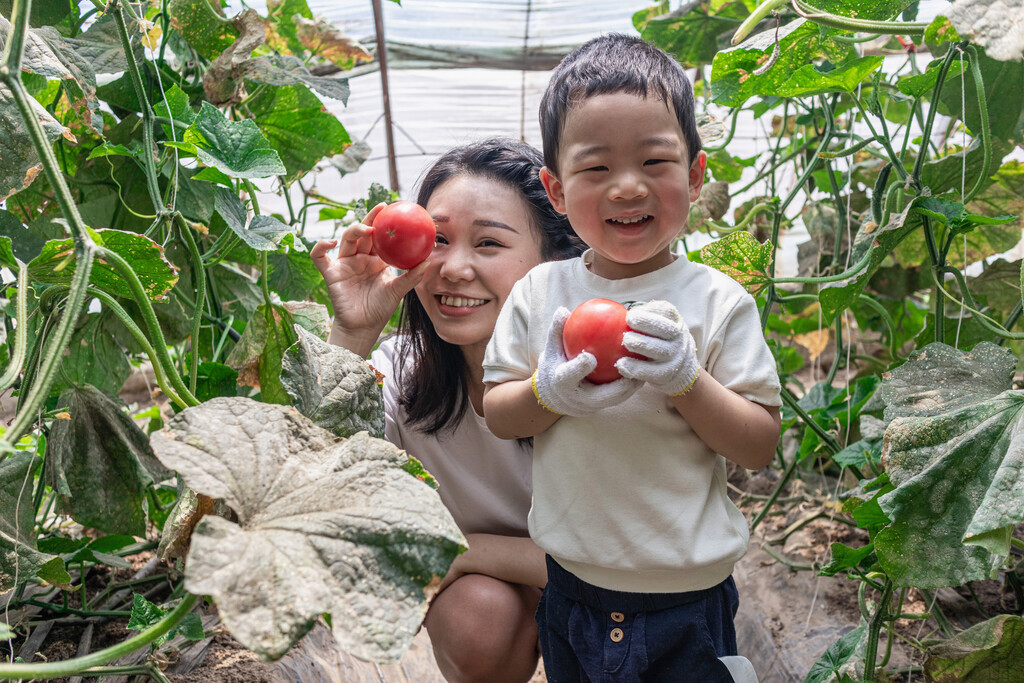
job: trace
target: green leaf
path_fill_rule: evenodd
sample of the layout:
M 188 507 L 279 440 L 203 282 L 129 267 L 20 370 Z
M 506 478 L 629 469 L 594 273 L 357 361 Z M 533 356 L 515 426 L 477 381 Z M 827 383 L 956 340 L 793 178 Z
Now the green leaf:
M 55 2 L 36 2 L 32 3 L 29 19 L 29 25 L 33 27 L 45 26 L 58 24 L 70 17 L 75 19 L 79 18 L 79 11 L 78 2 L 74 0 L 70 2 L 66 0 Z M 13 0 L 0 0 L 0 13 L 5 17 L 12 17 Z
M 100 245 L 118 254 L 131 265 L 149 298 L 154 301 L 162 298 L 178 279 L 175 269 L 164 257 L 164 248 L 149 238 L 137 233 L 106 229 L 92 232 L 93 238 Z M 40 254 L 28 264 L 30 276 L 34 281 L 44 284 L 70 285 L 76 264 L 74 243 L 72 238 L 47 241 Z M 104 291 L 121 297 L 132 298 L 132 292 L 120 272 L 100 259 L 95 259 L 91 273 L 90 282 Z
M 238 372 L 223 364 L 205 361 L 199 364 L 197 383 L 196 397 L 199 401 L 204 402 L 215 397 L 237 395 L 237 384 Z
M 0 209 L 0 236 L 10 238 L 13 255 L 22 261 L 27 263 L 38 256 L 47 240 L 64 237 L 64 230 L 62 226 L 47 220 L 35 221 L 29 225 L 24 225 L 14 213 Z
M 269 286 L 285 300 L 299 300 L 312 299 L 319 302 L 324 302 L 328 299 L 325 295 L 326 290 L 319 272 L 313 264 L 301 238 L 293 234 L 287 234 L 281 241 L 282 249 L 269 255 Z
M 319 426 L 338 436 L 347 437 L 360 431 L 366 431 L 378 438 L 384 437 L 384 414 L 382 394 L 374 371 L 363 358 L 339 346 L 328 344 L 320 337 L 296 325 L 297 342 L 288 349 L 283 359 L 281 379 L 285 389 L 294 400 L 295 407 Z
M 1021 287 L 1022 259 L 1010 263 L 1001 258 L 989 264 L 981 274 L 967 280 L 969 289 L 975 298 L 987 302 L 988 306 L 996 311 L 1007 313 L 1013 309 L 1016 305 L 1021 303 Z
M 205 164 L 215 168 L 232 178 L 253 179 L 285 174 L 285 168 L 279 156 L 253 120 L 229 121 L 221 111 L 204 101 L 195 121 L 183 132 L 182 142 L 165 142 L 164 145 L 176 147 L 196 156 Z
M 869 544 L 858 548 L 852 548 L 841 543 L 833 542 L 830 550 L 831 560 L 818 572 L 818 576 L 833 576 L 838 573 L 856 567 L 873 552 L 873 545 Z
M 361 433 L 342 441 L 292 409 L 238 397 L 215 399 L 177 414 L 164 431 L 153 436 L 154 447 L 163 463 L 179 473 L 190 488 L 207 496 L 223 499 L 237 517 L 238 523 L 207 514 L 195 529 L 185 571 L 185 589 L 195 594 L 213 596 L 224 624 L 239 642 L 270 660 L 281 656 L 327 612 L 340 647 L 363 660 L 396 661 L 406 651 L 426 612 L 427 600 L 466 542 L 436 492 L 404 471 L 408 456 L 392 444 Z
M 91 385 L 111 396 L 116 397 L 131 373 L 132 367 L 124 352 L 112 337 L 103 330 L 104 317 L 98 313 L 90 313 L 81 321 L 73 334 L 67 353 L 61 361 L 61 370 L 51 390 L 51 395 L 58 395 L 65 389 L 78 385 Z
M 297 34 L 296 15 L 308 19 L 313 19 L 313 14 L 305 0 L 267 0 L 267 17 L 266 22 L 267 44 L 278 51 L 293 55 L 304 56 L 305 46 L 300 42 Z
M 288 86 L 301 84 L 309 87 L 323 95 L 347 104 L 350 91 L 348 79 L 331 77 L 319 77 L 312 74 L 301 60 L 296 57 L 287 55 L 268 55 L 249 59 L 239 66 L 241 76 L 256 83 L 274 86 Z
M 912 5 L 916 4 L 916 0 L 815 0 L 814 6 L 824 11 L 841 16 L 863 19 L 882 20 L 890 20 Z
M 167 615 L 167 611 L 150 602 L 142 594 L 134 593 L 131 613 L 127 629 L 132 630 L 143 631 L 158 623 Z M 176 626 L 154 641 L 153 646 L 157 647 L 179 634 L 192 641 L 198 641 L 206 638 L 199 615 L 193 612 L 185 616 Z
M 654 7 L 639 11 L 633 15 L 633 24 L 644 39 L 673 55 L 685 67 L 693 68 L 711 63 L 718 51 L 729 46 L 731 36 L 749 13 L 743 2 L 728 2 L 712 13 L 703 3 L 695 7 L 691 2 L 668 14 L 660 14 L 660 8 Z
M 48 483 L 57 494 L 62 508 L 81 524 L 110 533 L 144 536 L 146 519 L 143 507 L 147 486 L 170 476 L 153 455 L 147 437 L 117 403 L 95 388 L 86 386 L 67 390 L 60 396 L 58 407 L 71 415 L 69 420 L 56 420 L 52 428 L 48 452 L 46 474 Z
M 1024 518 L 1024 444 L 1021 433 L 1024 392 L 1010 390 L 1015 362 L 1012 352 L 983 341 L 968 354 L 939 343 L 931 344 L 907 363 L 893 371 L 882 387 L 887 419 L 894 418 L 885 431 L 883 457 L 886 471 L 896 489 L 880 498 L 879 503 L 894 524 L 878 533 L 874 541 L 880 563 L 897 585 L 930 588 L 950 586 L 993 577 L 1003 558 L 1009 554 L 1009 531 Z
M 1014 144 L 1024 144 L 1024 98 L 999 96 L 1003 93 L 1024 93 L 1024 61 L 998 61 L 979 50 L 979 63 L 986 94 L 990 130 L 993 138 Z M 946 78 L 940 98 L 940 111 L 963 121 L 974 136 L 981 135 L 981 122 L 973 70 L 969 68 L 961 74 Z M 996 161 L 1003 156 L 995 156 Z
M 748 232 L 736 232 L 705 246 L 700 250 L 703 262 L 725 273 L 740 283 L 754 296 L 770 282 L 767 272 L 772 256 L 771 242 L 760 243 Z
M 4 116 L 0 116 L 0 202 L 30 186 L 42 169 L 42 164 L 34 148 L 27 128 L 18 112 L 12 92 L 0 83 L 0 111 L 6 112 Z M 47 139 L 51 143 L 67 130 L 33 98 L 31 104 L 35 117 L 42 126 Z
M 291 398 L 283 387 L 280 377 L 282 360 L 285 350 L 295 342 L 292 312 L 284 305 L 273 305 L 269 307 L 264 304 L 258 307 L 242 335 L 224 362 L 238 372 L 238 383 L 260 389 L 262 400 L 269 403 L 291 404 Z
M 259 128 L 277 151 L 287 170 L 287 181 L 295 180 L 314 168 L 321 159 L 342 153 L 351 141 L 349 136 L 339 120 L 327 111 L 319 99 L 303 85 L 266 88 L 254 96 L 248 105 Z
M 158 116 L 185 123 L 190 125 L 195 121 L 196 115 L 191 107 L 188 95 L 175 84 L 164 90 L 164 99 L 158 101 L 153 104 L 154 113 Z M 172 133 L 170 126 L 164 125 L 164 131 L 167 137 L 173 139 L 180 137 L 180 133 Z
M 1017 615 L 1002 614 L 974 626 L 928 649 L 924 663 L 924 676 L 933 683 L 1011 683 L 1020 679 L 1020 666 L 1024 658 L 1024 619 Z
M 179 31 L 188 43 L 193 48 L 204 58 L 211 61 L 232 44 L 238 36 L 238 32 L 229 21 L 212 9 L 219 3 L 212 3 L 207 0 L 169 0 L 167 8 L 171 16 L 172 26 Z
M 897 89 L 906 95 L 917 98 L 932 94 L 940 73 L 943 60 L 933 60 L 922 74 L 900 77 L 897 82 Z M 963 60 L 958 60 L 951 63 L 947 72 L 947 78 L 959 77 L 967 65 Z
M 819 659 L 814 662 L 804 679 L 803 683 L 829 683 L 846 672 L 849 665 L 855 662 L 857 649 L 862 646 L 862 642 L 867 633 L 867 625 L 862 621 L 858 627 L 848 632 L 833 643 Z
M 780 50 L 774 65 L 761 75 L 752 73 L 767 63 L 774 49 L 776 30 L 772 29 L 753 36 L 737 47 L 720 52 L 715 56 L 712 68 L 711 81 L 712 101 L 730 107 L 740 107 L 752 96 L 774 96 L 777 90 L 783 87 L 793 72 L 824 57 L 836 64 L 855 54 L 849 46 L 840 46 L 826 38 L 822 38 L 817 26 L 800 18 L 787 24 L 778 31 Z
M 819 66 L 812 64 L 805 65 L 793 71 L 774 93 L 777 97 L 805 97 L 832 92 L 854 93 L 867 77 L 881 66 L 884 58 L 880 56 L 868 56 L 851 59 L 828 71 L 821 71 Z
M 255 216 L 249 219 L 245 206 L 235 191 L 222 187 L 217 187 L 215 191 L 216 201 L 216 209 L 231 230 L 241 238 L 251 248 L 258 251 L 275 251 L 284 236 L 293 232 L 292 228 L 271 216 Z

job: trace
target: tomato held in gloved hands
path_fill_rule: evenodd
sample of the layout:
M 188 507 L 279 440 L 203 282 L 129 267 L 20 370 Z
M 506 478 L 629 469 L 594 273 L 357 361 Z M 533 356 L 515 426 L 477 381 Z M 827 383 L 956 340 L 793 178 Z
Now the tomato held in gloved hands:
M 583 351 L 591 353 L 597 360 L 597 368 L 587 376 L 587 380 L 595 384 L 605 384 L 619 379 L 621 375 L 615 366 L 616 361 L 623 357 L 645 358 L 630 352 L 623 345 L 623 334 L 631 329 L 626 322 L 627 309 L 620 303 L 606 299 L 591 299 L 577 306 L 565 323 L 563 331 L 563 343 L 566 356 L 571 359 Z
M 413 202 L 407 201 L 400 201 L 386 206 L 377 213 L 373 220 L 372 244 L 374 253 L 386 263 L 402 270 L 409 270 L 425 260 L 431 253 L 436 237 L 436 227 L 431 216 L 424 208 Z

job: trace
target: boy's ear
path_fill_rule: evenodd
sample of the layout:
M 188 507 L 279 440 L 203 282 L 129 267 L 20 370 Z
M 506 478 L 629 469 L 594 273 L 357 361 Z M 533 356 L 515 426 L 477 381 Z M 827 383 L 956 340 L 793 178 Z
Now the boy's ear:
M 539 174 L 540 179 L 545 189 L 549 199 L 554 209 L 559 213 L 566 214 L 563 186 L 559 179 L 545 166 L 540 169 Z
M 707 156 L 705 151 L 701 150 L 691 164 L 688 177 L 689 187 L 689 196 L 690 202 L 697 201 L 703 186 L 707 161 Z

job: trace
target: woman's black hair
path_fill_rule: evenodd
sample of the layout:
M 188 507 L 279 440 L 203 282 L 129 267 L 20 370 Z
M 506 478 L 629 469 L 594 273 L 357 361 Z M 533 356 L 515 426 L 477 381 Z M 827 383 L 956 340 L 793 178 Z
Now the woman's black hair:
M 400 402 L 406 410 L 409 423 L 423 433 L 433 435 L 446 430 L 453 431 L 461 422 L 469 405 L 468 392 L 469 369 L 460 348 L 440 339 L 414 289 L 405 296 L 400 322 L 403 333 L 398 347 L 396 368 L 401 386 Z M 570 258 L 582 253 L 584 245 L 569 225 L 568 220 L 551 206 L 538 174 L 543 162 L 540 152 L 528 144 L 509 138 L 490 138 L 471 144 L 454 148 L 440 157 L 423 177 L 416 202 L 425 208 L 435 189 L 454 176 L 466 175 L 486 178 L 505 184 L 520 193 L 526 203 L 535 234 L 540 238 L 541 255 L 545 261 Z

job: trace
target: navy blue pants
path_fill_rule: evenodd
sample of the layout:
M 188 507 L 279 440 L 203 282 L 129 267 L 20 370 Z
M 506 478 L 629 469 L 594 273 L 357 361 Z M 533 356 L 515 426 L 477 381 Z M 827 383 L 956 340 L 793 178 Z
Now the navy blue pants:
M 583 581 L 563 568 L 548 555 L 547 559 L 548 579 L 536 615 L 545 670 L 549 683 L 687 683 L 731 683 L 733 679 L 718 657 L 738 654 L 733 620 L 738 606 L 738 594 L 732 577 L 709 589 L 680 593 L 636 593 L 606 590 Z

